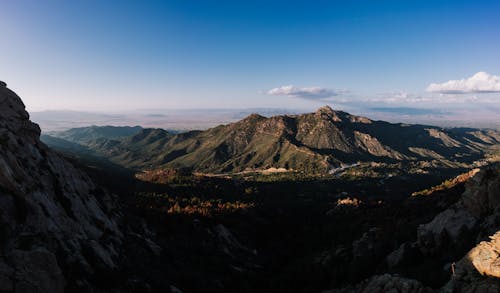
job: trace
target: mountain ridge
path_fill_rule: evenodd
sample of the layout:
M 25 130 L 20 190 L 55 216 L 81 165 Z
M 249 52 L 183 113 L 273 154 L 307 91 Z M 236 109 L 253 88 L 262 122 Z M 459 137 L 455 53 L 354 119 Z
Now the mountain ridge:
M 177 134 L 171 134 L 163 130 L 143 129 L 134 135 L 118 140 L 108 139 L 79 142 L 123 166 L 136 169 L 159 168 L 189 168 L 197 172 L 216 173 L 239 172 L 247 170 L 261 170 L 271 168 L 279 168 L 310 173 L 327 173 L 333 169 L 361 161 L 397 162 L 423 160 L 447 160 L 453 162 L 468 162 L 482 158 L 487 147 L 500 143 L 500 134 L 494 130 L 465 129 L 446 129 L 434 126 L 399 124 L 371 120 L 365 117 L 352 115 L 346 112 L 333 110 L 330 106 L 325 106 L 312 113 L 265 117 L 258 114 L 252 114 L 239 121 L 225 125 L 221 125 L 204 131 L 193 131 Z

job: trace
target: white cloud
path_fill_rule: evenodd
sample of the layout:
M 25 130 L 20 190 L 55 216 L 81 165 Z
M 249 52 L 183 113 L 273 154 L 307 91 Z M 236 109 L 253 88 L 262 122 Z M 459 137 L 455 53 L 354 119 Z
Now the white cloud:
M 271 89 L 266 92 L 266 94 L 271 95 L 280 96 L 284 96 L 314 100 L 319 100 L 328 98 L 336 96 L 347 92 L 347 90 L 337 90 L 319 87 L 296 87 L 292 85 L 286 85 L 288 86 L 283 86 Z
M 431 92 L 435 92 L 445 94 L 468 94 L 473 93 L 477 94 L 482 93 L 496 93 L 500 92 L 500 76 L 491 75 L 485 72 L 478 72 L 471 77 L 466 79 L 456 80 L 452 80 L 442 83 L 432 83 L 427 87 L 426 91 Z
M 396 105 L 424 104 L 426 105 L 449 104 L 478 103 L 498 103 L 498 99 L 494 98 L 495 94 L 485 94 L 481 95 L 469 93 L 465 93 L 460 95 L 456 94 L 433 93 L 423 94 L 419 94 L 402 91 L 395 91 L 391 92 L 380 93 L 371 98 L 365 99 L 365 102 L 370 103 L 382 103 Z

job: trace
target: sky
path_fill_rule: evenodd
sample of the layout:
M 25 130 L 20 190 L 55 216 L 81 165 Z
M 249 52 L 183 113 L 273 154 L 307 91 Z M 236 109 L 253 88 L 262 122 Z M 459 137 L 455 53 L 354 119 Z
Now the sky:
M 453 108 L 500 108 L 500 0 L 357 1 L 202 1 L 112 1 L 0 0 L 0 78 L 22 98 L 30 111 L 63 109 L 108 112 L 138 109 L 238 108 L 267 107 L 307 109 L 329 104 L 335 108 L 348 109 L 374 107 L 446 109 Z

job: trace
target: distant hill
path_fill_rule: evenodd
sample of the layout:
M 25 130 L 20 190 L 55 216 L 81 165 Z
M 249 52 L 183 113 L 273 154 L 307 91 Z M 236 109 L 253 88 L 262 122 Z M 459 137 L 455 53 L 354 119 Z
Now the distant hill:
M 489 147 L 500 144 L 500 133 L 492 130 L 464 129 L 445 129 L 433 126 L 398 124 L 371 120 L 367 118 L 332 109 L 326 105 L 313 113 L 298 115 L 281 115 L 268 118 L 256 114 L 252 114 L 237 122 L 212 128 L 205 131 L 193 131 L 174 135 L 162 129 L 129 129 L 118 132 L 124 134 L 128 131 L 138 131 L 127 138 L 114 134 L 118 139 L 100 134 L 107 133 L 109 129 L 105 127 L 102 131 L 97 127 L 87 131 L 69 131 L 58 138 L 69 137 L 73 142 L 77 142 L 108 158 L 117 164 L 136 169 L 167 168 L 190 168 L 198 172 L 213 173 L 228 173 L 249 170 L 264 170 L 270 168 L 281 168 L 312 173 L 326 173 L 340 167 L 358 162 L 395 162 L 433 160 L 452 162 L 470 162 L 482 158 Z
M 133 135 L 139 133 L 143 128 L 139 126 L 135 126 L 131 127 L 127 126 L 91 126 L 89 127 L 85 127 L 73 128 L 69 130 L 60 132 L 54 132 L 50 133 L 50 137 L 51 136 L 66 140 L 71 142 L 85 144 L 88 142 L 98 139 L 119 139 Z
M 59 151 L 66 153 L 89 155 L 94 153 L 93 151 L 81 144 L 77 143 L 64 139 L 56 137 L 49 135 L 42 135 L 40 136 L 40 140 L 46 144 Z

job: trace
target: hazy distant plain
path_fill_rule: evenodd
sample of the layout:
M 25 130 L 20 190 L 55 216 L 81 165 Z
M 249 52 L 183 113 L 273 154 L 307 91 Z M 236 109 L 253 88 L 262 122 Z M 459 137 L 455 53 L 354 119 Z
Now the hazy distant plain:
M 176 131 L 203 130 L 219 125 L 237 121 L 253 113 L 257 113 L 267 117 L 275 115 L 287 114 L 291 115 L 315 111 L 312 109 L 288 109 L 266 108 L 250 108 L 246 109 L 183 109 L 173 110 L 169 109 L 143 110 L 116 113 L 65 111 L 61 110 L 36 112 L 31 113 L 32 120 L 39 124 L 43 132 L 60 131 L 78 127 L 84 127 L 93 125 L 100 126 L 108 125 L 117 126 L 134 126 L 139 125 L 146 128 L 159 128 Z M 500 113 L 498 109 L 477 109 L 471 110 L 465 109 L 441 110 L 414 108 L 368 108 L 370 109 L 345 110 L 352 114 L 365 116 L 373 120 L 382 120 L 397 123 L 425 124 L 446 127 L 467 127 L 500 129 Z

